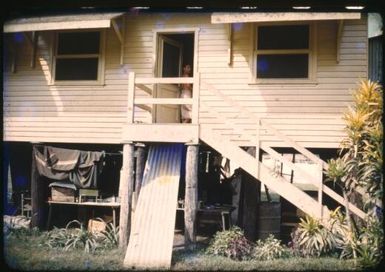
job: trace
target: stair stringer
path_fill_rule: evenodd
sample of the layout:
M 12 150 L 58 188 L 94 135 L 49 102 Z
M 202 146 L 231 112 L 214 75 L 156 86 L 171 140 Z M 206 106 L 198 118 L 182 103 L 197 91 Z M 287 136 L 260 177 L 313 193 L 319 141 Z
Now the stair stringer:
M 224 156 L 233 161 L 243 169 L 262 183 L 300 209 L 305 213 L 317 219 L 326 219 L 330 213 L 326 206 L 322 206 L 322 211 L 320 204 L 315 200 L 304 192 L 280 176 L 275 176 L 270 169 L 232 142 L 226 139 L 220 134 L 212 129 L 201 124 L 200 133 L 200 139 L 219 152 Z

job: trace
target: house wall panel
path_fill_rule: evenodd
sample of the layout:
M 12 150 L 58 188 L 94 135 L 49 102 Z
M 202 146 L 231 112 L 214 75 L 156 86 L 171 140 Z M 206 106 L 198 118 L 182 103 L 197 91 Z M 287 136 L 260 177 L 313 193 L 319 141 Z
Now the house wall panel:
M 251 34 L 253 23 L 233 24 L 232 65 L 228 65 L 229 58 L 228 53 L 229 46 L 227 25 L 223 24 L 210 25 L 210 14 L 127 14 L 125 27 L 126 37 L 124 45 L 123 65 L 120 64 L 120 44 L 113 29 L 106 29 L 104 84 L 92 86 L 56 86 L 50 84 L 52 59 L 50 50 L 54 36 L 52 31 L 41 32 L 39 37 L 36 64 L 34 69 L 30 67 L 31 50 L 25 41 L 17 44 L 17 73 L 12 73 L 6 69 L 4 76 L 3 108 L 4 116 L 4 141 L 74 142 L 117 143 L 121 141 L 121 132 L 126 120 L 127 94 L 127 81 L 129 72 L 134 71 L 137 77 L 152 77 L 154 69 L 154 31 L 172 29 L 199 29 L 198 52 L 198 70 L 201 74 L 200 123 L 216 124 L 218 130 L 228 134 L 231 139 L 241 144 L 251 144 L 251 139 L 228 127 L 245 124 L 248 132 L 254 135 L 253 119 L 240 112 L 240 108 L 266 119 L 279 129 L 307 147 L 337 147 L 344 134 L 341 114 L 351 102 L 351 92 L 357 85 L 358 80 L 367 77 L 367 36 L 366 17 L 359 20 L 345 20 L 341 40 L 339 45 L 340 61 L 336 62 L 337 31 L 338 26 L 336 21 L 317 21 L 317 56 L 315 81 L 308 84 L 251 84 L 251 76 L 250 69 L 253 38 Z M 208 90 L 203 83 L 208 83 L 232 99 L 237 106 L 232 105 Z M 151 122 L 151 114 L 137 107 L 135 113 L 135 121 L 147 123 Z M 263 136 L 263 140 L 283 145 L 269 136 Z M 145 92 L 137 90 L 138 97 L 148 97 Z

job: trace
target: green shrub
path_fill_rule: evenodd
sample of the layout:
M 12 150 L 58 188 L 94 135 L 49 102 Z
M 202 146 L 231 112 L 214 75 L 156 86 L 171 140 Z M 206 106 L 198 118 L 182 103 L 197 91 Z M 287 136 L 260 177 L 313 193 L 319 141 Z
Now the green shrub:
M 320 257 L 318 256 L 331 254 L 336 248 L 337 243 L 335 237 L 332 232 L 320 223 L 320 221 L 308 216 L 306 216 L 304 220 L 302 217 L 298 227 L 292 234 L 292 242 L 291 244 L 293 251 L 296 255 L 308 257 L 313 256 Z
M 57 228 L 47 234 L 47 240 L 46 244 L 52 248 L 61 248 L 65 251 L 78 248 L 83 248 L 86 253 L 93 253 L 97 249 L 101 247 L 100 241 L 101 239 L 98 235 L 88 231 L 83 225 L 83 224 L 76 220 L 73 220 L 66 225 L 66 228 L 57 229 Z M 70 229 L 69 227 L 75 223 L 81 228 L 76 228 Z
M 64 228 L 58 228 L 54 227 L 54 229 L 48 232 L 47 232 L 45 240 L 46 240 L 46 243 L 45 244 L 51 248 L 64 248 L 67 241 L 70 237 L 70 235 L 68 231 Z
M 40 231 L 37 227 L 31 228 L 16 228 L 8 227 L 4 232 L 4 236 L 7 237 L 16 237 L 20 239 L 27 239 L 32 236 L 38 237 L 41 233 Z
M 367 222 L 367 226 L 363 228 L 359 238 L 360 240 L 359 246 L 357 250 L 359 254 L 358 255 L 361 259 L 360 261 L 362 266 L 367 267 L 373 267 L 377 265 L 382 261 L 383 257 L 384 235 L 384 231 L 382 226 L 382 222 L 377 220 L 378 219 L 369 218 Z
M 239 260 L 245 260 L 250 258 L 252 254 L 253 246 L 251 242 L 246 239 L 242 230 L 238 227 L 233 227 L 229 230 L 216 233 L 212 241 L 206 251 L 207 254 L 223 256 L 228 257 L 232 259 Z
M 106 225 L 106 230 L 105 230 L 100 233 L 102 237 L 103 241 L 103 246 L 106 248 L 113 248 L 118 246 L 119 240 L 119 227 L 114 226 L 112 223 L 110 223 Z
M 253 256 L 256 260 L 260 260 L 263 261 L 289 257 L 291 255 L 289 250 L 286 246 L 282 245 L 280 240 L 276 239 L 273 235 L 270 234 L 265 240 L 258 240 L 254 249 Z
M 86 253 L 92 252 L 93 253 L 100 245 L 98 241 L 100 238 L 98 240 L 98 235 L 88 231 L 83 225 L 83 224 L 76 220 L 72 220 L 74 221 L 69 222 L 66 227 L 67 228 L 73 223 L 79 224 L 80 228 L 75 228 L 71 233 L 70 231 L 70 236 L 68 240 L 66 242 L 64 249 L 66 251 L 72 248 L 83 248 Z
M 367 267 L 375 265 L 380 262 L 383 257 L 383 230 L 381 226 L 383 220 L 379 206 L 381 206 L 383 194 L 383 124 L 382 120 L 383 108 L 383 89 L 380 84 L 369 80 L 363 80 L 353 94 L 353 104 L 343 116 L 347 136 L 341 141 L 342 148 L 339 159 L 329 161 L 329 169 L 326 173 L 327 178 L 340 186 L 343 190 L 345 200 L 349 200 L 350 195 L 355 196 L 358 187 L 364 192 L 360 201 L 353 197 L 351 201 L 366 212 L 367 217 L 362 222 L 356 217 L 347 215 L 343 222 L 334 220 L 334 226 L 331 230 L 337 237 L 337 246 L 341 251 L 340 258 L 360 258 L 363 266 Z
M 338 251 L 340 258 L 353 258 L 357 256 L 358 238 L 355 232 L 350 226 L 349 228 L 349 223 L 347 218 L 340 210 L 341 207 L 339 207 L 333 211 L 330 216 L 329 224 L 328 228 L 334 236 L 336 243 L 336 248 Z
M 106 230 L 99 233 L 95 233 L 88 231 L 78 220 L 73 220 L 67 224 L 66 228 L 55 228 L 51 231 L 46 234 L 46 244 L 51 248 L 61 248 L 65 251 L 67 251 L 78 248 L 84 249 L 85 253 L 93 253 L 98 250 L 105 249 L 109 249 L 114 248 L 118 246 L 119 236 L 119 228 L 114 226 L 110 223 L 106 225 Z M 74 224 L 79 225 L 79 228 L 71 228 L 69 227 Z

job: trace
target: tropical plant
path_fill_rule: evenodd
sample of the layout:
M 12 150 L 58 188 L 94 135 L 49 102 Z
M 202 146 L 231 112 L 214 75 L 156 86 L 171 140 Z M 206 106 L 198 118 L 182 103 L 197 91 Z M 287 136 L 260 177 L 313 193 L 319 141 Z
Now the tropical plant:
M 217 232 L 214 237 L 206 251 L 207 254 L 223 256 L 228 257 L 232 259 L 239 260 L 245 260 L 250 258 L 252 253 L 253 247 L 252 243 L 246 239 L 243 232 L 239 227 L 235 226 L 230 229 L 225 231 Z
M 281 241 L 277 239 L 271 234 L 264 240 L 259 240 L 257 241 L 253 252 L 253 256 L 256 260 L 260 260 L 263 261 L 276 259 L 290 257 L 290 253 L 289 249 L 285 246 L 281 244 Z
M 314 256 L 318 257 L 322 255 L 326 255 L 331 253 L 335 250 L 337 243 L 335 237 L 331 231 L 322 224 L 321 225 L 320 221 L 309 216 L 306 216 L 305 219 L 300 218 L 300 222 L 296 230 L 292 234 L 292 238 L 291 247 L 295 255 L 303 256 L 307 257 Z
M 82 223 L 76 220 L 73 220 L 68 223 L 65 228 L 56 228 L 47 234 L 47 240 L 46 244 L 52 248 L 63 248 L 64 251 L 68 251 L 72 249 L 83 248 L 86 253 L 93 253 L 97 249 L 101 247 L 100 242 L 100 237 L 94 233 L 90 232 L 84 227 Z M 71 228 L 69 227 L 74 224 L 78 224 L 79 228 Z
M 367 214 L 366 220 L 360 222 L 361 226 L 353 229 L 355 221 L 349 216 L 349 207 L 345 205 L 346 214 L 343 218 L 343 222 L 333 219 L 335 225 L 332 229 L 335 233 L 338 245 L 341 250 L 341 258 L 360 258 L 364 266 L 374 265 L 382 258 L 383 232 L 381 227 L 383 218 L 382 217 L 383 173 L 383 135 L 382 112 L 383 108 L 382 87 L 377 83 L 369 81 L 362 81 L 353 95 L 353 104 L 344 115 L 347 137 L 341 142 L 342 148 L 340 154 L 340 158 L 329 161 L 329 168 L 326 172 L 327 180 L 332 181 L 342 188 L 346 204 L 349 197 L 358 195 L 357 191 L 361 192 L 362 206 Z M 339 229 L 335 226 L 340 226 L 343 230 Z
M 3 230 L 4 237 L 15 237 L 21 239 L 28 239 L 32 236 L 36 237 L 40 235 L 41 235 L 41 231 L 36 227 L 32 228 L 15 228 L 8 226 Z
M 347 136 L 342 142 L 341 158 L 345 164 L 345 174 L 341 181 L 343 182 L 346 192 L 352 192 L 358 187 L 362 187 L 367 195 L 364 199 L 367 212 L 373 216 L 373 209 L 381 200 L 383 189 L 383 176 L 382 172 L 383 160 L 383 127 L 381 118 L 383 109 L 382 92 L 382 87 L 377 83 L 369 81 L 361 81 L 359 87 L 353 95 L 353 104 L 344 115 L 346 127 Z
M 366 226 L 362 230 L 360 237 L 360 246 L 358 249 L 361 260 L 363 266 L 368 267 L 377 265 L 383 258 L 384 234 L 383 225 L 382 227 L 381 221 L 377 220 L 374 218 L 369 218 Z
M 100 233 L 103 238 L 103 243 L 105 247 L 110 248 L 117 247 L 119 242 L 119 227 L 116 227 L 114 224 L 110 223 L 106 225 L 106 230 L 101 231 L 101 233 Z
M 71 233 L 70 231 L 70 236 L 68 240 L 67 240 L 65 244 L 64 249 L 66 251 L 72 248 L 84 248 L 85 253 L 94 252 L 100 246 L 98 242 L 98 238 L 96 234 L 90 232 L 84 227 L 82 223 L 76 220 L 73 220 L 67 224 L 66 229 L 68 229 L 70 225 L 74 223 L 78 224 L 81 228 L 75 228 Z
M 55 227 L 51 231 L 47 232 L 46 237 L 46 242 L 45 244 L 51 248 L 64 248 L 65 245 L 67 240 L 69 239 L 69 235 L 66 230 L 67 229 L 61 228 L 60 229 Z
M 341 207 L 339 207 L 333 211 L 330 216 L 330 221 L 328 227 L 331 232 L 334 236 L 336 243 L 336 247 L 340 252 L 340 258 L 351 258 L 357 256 L 358 244 L 358 238 L 355 231 L 351 228 L 347 218 L 340 210 Z

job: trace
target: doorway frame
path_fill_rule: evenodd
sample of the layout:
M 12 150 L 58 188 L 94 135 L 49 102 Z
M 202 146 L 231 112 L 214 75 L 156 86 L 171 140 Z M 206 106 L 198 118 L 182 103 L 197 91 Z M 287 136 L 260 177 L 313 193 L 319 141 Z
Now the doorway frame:
M 200 28 L 196 27 L 190 27 L 188 28 L 171 28 L 157 29 L 153 30 L 153 54 L 152 73 L 154 77 L 157 77 L 158 63 L 159 41 L 158 37 L 160 36 L 158 35 L 171 34 L 194 34 L 193 67 L 193 71 L 194 77 L 198 71 L 198 44 L 199 34 Z
M 158 75 L 159 52 L 159 48 L 160 40 L 158 36 L 168 34 L 194 34 L 193 57 L 193 75 L 196 76 L 198 72 L 198 49 L 199 35 L 200 27 L 176 27 L 174 28 L 153 29 L 153 51 L 152 74 L 154 78 L 159 76 Z M 152 110 L 152 122 L 156 121 L 156 110 Z M 153 88 L 153 97 L 157 97 L 157 88 Z
M 171 39 L 165 36 L 162 36 L 165 34 L 161 33 L 163 34 L 158 34 L 157 38 L 157 42 L 156 61 L 156 66 L 154 71 L 154 75 L 158 77 L 160 76 L 159 73 L 160 75 L 161 66 L 163 66 L 163 57 L 161 62 L 160 60 L 160 56 L 165 54 L 164 53 L 164 44 L 162 49 L 161 51 L 161 46 L 162 40 L 174 46 L 180 47 L 181 49 L 182 54 L 183 52 L 183 46 L 181 43 Z M 184 57 L 180 55 L 179 58 L 179 76 L 181 76 L 183 62 L 182 58 Z

